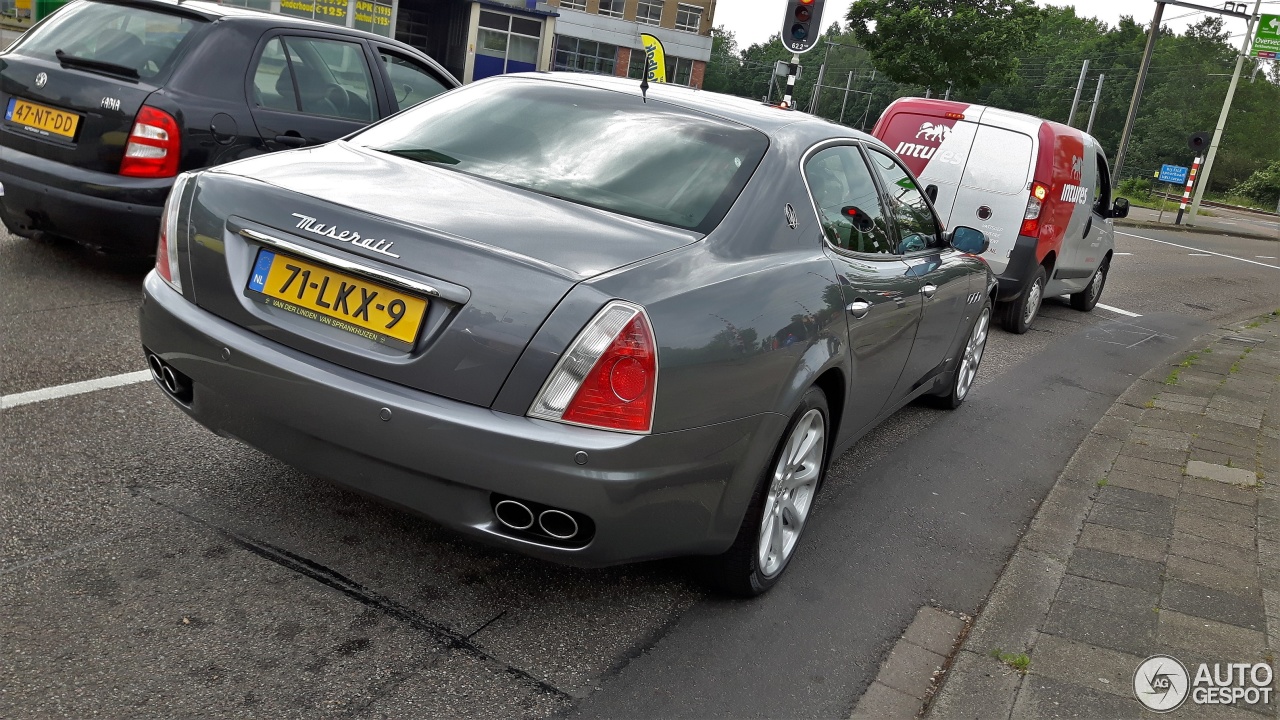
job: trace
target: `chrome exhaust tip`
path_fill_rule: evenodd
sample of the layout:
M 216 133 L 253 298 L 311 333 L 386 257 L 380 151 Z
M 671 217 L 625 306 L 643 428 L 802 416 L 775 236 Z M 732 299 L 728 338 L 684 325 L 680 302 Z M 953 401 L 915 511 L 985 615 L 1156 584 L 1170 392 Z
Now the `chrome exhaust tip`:
M 550 509 L 542 512 L 538 518 L 538 523 L 541 530 L 551 537 L 562 540 L 569 540 L 578 534 L 579 528 L 577 521 L 569 514 L 560 510 Z
M 165 387 L 172 394 L 176 395 L 181 392 L 181 388 L 173 371 L 167 364 L 162 367 L 162 380 Z
M 494 510 L 495 516 L 504 526 L 516 530 L 528 530 L 534 525 L 535 519 L 531 510 L 522 503 L 514 500 L 502 500 L 495 505 Z
M 157 382 L 163 382 L 162 372 L 163 370 L 163 362 L 153 353 L 149 353 L 147 356 L 147 361 L 152 374 L 154 378 Z

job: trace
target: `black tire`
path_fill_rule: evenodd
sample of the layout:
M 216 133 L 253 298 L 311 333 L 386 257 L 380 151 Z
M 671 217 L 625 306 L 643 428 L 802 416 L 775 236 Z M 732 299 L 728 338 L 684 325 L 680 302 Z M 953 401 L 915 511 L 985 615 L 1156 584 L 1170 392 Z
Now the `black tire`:
M 1109 263 L 1103 263 L 1099 267 L 1088 284 L 1082 291 L 1070 295 L 1070 304 L 1074 309 L 1085 312 L 1092 311 L 1100 299 L 1109 271 Z
M 1038 266 L 1020 297 L 1016 300 L 1005 304 L 1003 308 L 1002 325 L 1008 331 L 1015 334 L 1025 334 L 1030 327 L 1039 311 L 1044 295 L 1044 290 L 1047 279 L 1047 275 L 1043 266 Z
M 808 519 L 812 514 L 814 498 L 810 496 L 806 513 L 791 551 L 772 574 L 766 575 L 759 565 L 759 550 L 767 501 L 774 479 L 775 471 L 798 424 L 814 409 L 820 412 L 823 424 L 822 455 L 813 492 L 821 486 L 829 461 L 831 423 L 827 400 L 824 391 L 813 386 L 805 394 L 787 426 L 767 466 L 763 468 L 734 543 L 725 553 L 713 559 L 711 581 L 718 592 L 737 597 L 753 597 L 764 593 L 777 583 L 794 557 Z
M 984 302 L 973 323 L 968 329 L 964 339 L 949 364 L 953 369 L 947 389 L 944 394 L 934 396 L 935 405 L 947 409 L 957 409 L 964 401 L 968 395 L 984 354 L 992 318 L 992 305 L 989 299 Z M 981 323 L 983 324 L 982 335 L 973 357 L 968 357 L 971 350 L 971 343 L 975 342 L 975 335 Z M 969 366 L 965 364 L 967 358 L 972 364 L 972 373 L 968 373 Z

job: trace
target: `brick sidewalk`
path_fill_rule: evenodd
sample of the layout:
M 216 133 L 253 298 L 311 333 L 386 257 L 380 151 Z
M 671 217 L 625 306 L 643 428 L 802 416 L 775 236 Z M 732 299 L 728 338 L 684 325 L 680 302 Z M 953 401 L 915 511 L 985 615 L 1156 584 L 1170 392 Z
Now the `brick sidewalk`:
M 1198 350 L 1146 374 L 1119 398 L 1077 451 L 1032 522 L 951 666 L 927 716 L 933 718 L 1156 717 L 1134 698 L 1134 673 L 1145 658 L 1162 653 L 1180 660 L 1194 679 L 1202 663 L 1266 663 L 1276 667 L 1274 651 L 1280 649 L 1280 317 L 1272 315 L 1204 337 Z M 1192 694 L 1171 717 L 1256 718 L 1277 716 L 1280 700 L 1246 706 L 1196 705 Z

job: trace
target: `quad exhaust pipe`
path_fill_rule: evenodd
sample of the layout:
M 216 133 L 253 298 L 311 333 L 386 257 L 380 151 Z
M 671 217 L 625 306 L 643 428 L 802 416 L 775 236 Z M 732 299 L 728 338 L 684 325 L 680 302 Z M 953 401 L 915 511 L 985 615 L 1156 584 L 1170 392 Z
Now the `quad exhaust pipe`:
M 557 541 L 576 544 L 588 542 L 594 533 L 594 525 L 589 518 L 561 510 L 503 496 L 494 503 L 493 510 L 495 516 L 501 525 L 510 530 L 517 531 L 524 535 L 539 536 Z
M 182 402 L 189 403 L 192 398 L 192 387 L 191 380 L 179 372 L 174 370 L 171 366 L 154 353 L 147 351 L 146 356 L 148 365 L 154 379 L 172 396 Z

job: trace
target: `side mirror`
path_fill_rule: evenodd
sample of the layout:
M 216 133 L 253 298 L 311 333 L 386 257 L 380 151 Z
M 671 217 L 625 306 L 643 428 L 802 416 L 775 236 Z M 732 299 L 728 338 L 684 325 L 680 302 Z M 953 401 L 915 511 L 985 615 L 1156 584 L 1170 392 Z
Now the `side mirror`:
M 983 232 L 966 226 L 958 226 L 947 232 L 948 243 L 955 249 L 968 254 L 979 255 L 986 252 L 990 246 L 990 242 Z
M 841 213 L 850 223 L 857 230 L 864 233 L 871 232 L 874 227 L 872 218 L 855 206 L 846 206 L 841 209 Z
M 1130 208 L 1130 202 L 1125 198 L 1121 197 L 1115 199 L 1112 210 L 1110 214 L 1111 218 L 1124 218 L 1128 216 Z
M 931 203 L 936 203 L 937 193 L 938 195 L 938 190 L 937 185 L 931 184 L 925 187 L 925 194 L 928 198 Z

